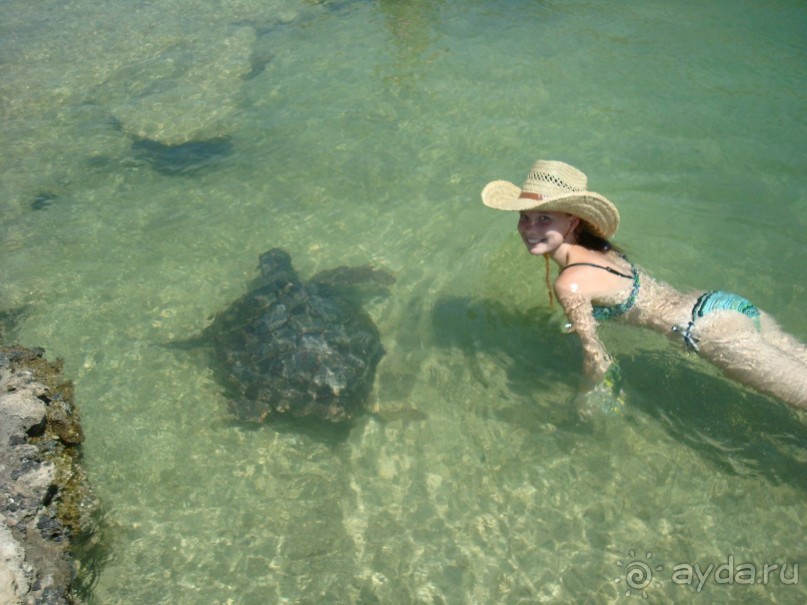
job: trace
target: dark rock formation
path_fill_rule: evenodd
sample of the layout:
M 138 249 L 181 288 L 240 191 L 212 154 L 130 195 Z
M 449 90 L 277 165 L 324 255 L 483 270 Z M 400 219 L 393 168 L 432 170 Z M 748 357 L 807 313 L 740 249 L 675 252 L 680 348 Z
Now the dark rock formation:
M 145 139 L 136 140 L 132 145 L 132 151 L 135 158 L 148 162 L 156 171 L 168 176 L 193 174 L 203 169 L 222 161 L 226 157 L 232 154 L 233 145 L 227 137 L 208 140 L 186 142 L 181 144 L 169 145 L 156 141 Z

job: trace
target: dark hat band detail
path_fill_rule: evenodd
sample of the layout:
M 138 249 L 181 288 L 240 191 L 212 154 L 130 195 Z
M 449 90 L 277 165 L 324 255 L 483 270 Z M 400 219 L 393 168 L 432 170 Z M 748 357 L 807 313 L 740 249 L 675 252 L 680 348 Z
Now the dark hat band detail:
M 542 201 L 545 197 L 541 194 L 522 191 L 518 199 L 530 199 L 538 201 Z

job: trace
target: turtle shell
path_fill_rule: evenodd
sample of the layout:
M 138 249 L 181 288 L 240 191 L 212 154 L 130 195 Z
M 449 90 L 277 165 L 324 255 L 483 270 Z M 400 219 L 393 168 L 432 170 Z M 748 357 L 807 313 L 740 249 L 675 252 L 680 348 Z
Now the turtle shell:
M 315 416 L 335 421 L 348 419 L 364 405 L 373 385 L 376 367 L 384 352 L 378 330 L 367 312 L 340 288 L 325 282 L 302 282 L 292 267 L 289 255 L 280 249 L 273 249 L 260 256 L 260 275 L 247 293 L 214 318 L 204 335 L 212 344 L 217 375 L 230 399 L 232 411 L 242 420 L 261 421 L 273 415 Z

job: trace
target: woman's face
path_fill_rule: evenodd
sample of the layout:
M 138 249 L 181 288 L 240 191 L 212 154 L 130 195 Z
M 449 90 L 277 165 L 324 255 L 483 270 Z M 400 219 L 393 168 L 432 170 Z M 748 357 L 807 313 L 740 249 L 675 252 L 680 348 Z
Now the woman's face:
M 520 211 L 518 226 L 518 230 L 530 254 L 539 255 L 553 252 L 566 240 L 580 220 L 569 214 L 558 212 L 549 212 L 537 210 Z

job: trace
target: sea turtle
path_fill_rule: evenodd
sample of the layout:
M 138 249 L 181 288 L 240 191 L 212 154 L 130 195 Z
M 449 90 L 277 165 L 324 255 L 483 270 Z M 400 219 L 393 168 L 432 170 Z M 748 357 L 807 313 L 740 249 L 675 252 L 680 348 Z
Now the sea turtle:
M 216 373 L 229 398 L 232 411 L 241 420 L 260 422 L 273 415 L 314 416 L 333 421 L 345 421 L 364 404 L 372 388 L 377 365 L 384 352 L 377 327 L 355 298 L 357 283 L 370 281 L 387 285 L 394 281 L 390 274 L 368 266 L 356 268 L 341 267 L 319 274 L 307 282 L 301 280 L 292 265 L 290 255 L 277 247 L 259 256 L 260 275 L 252 282 L 248 292 L 216 316 L 198 339 L 211 347 Z

